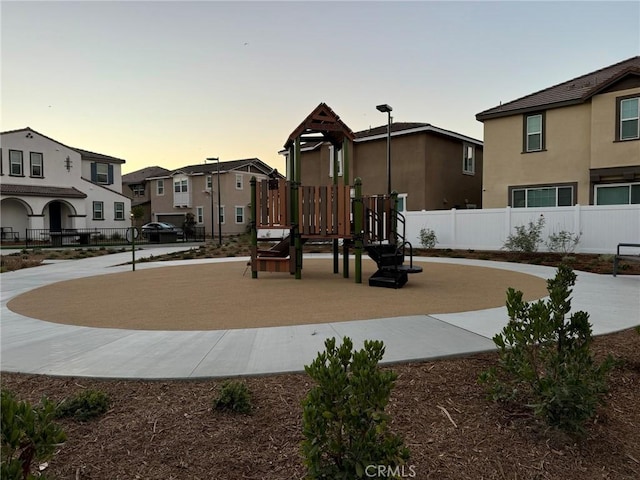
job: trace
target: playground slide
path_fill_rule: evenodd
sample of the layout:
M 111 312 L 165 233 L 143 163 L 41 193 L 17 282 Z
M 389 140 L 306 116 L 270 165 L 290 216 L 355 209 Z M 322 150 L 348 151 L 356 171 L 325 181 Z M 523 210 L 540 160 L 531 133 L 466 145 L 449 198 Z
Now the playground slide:
M 273 246 L 269 249 L 258 249 L 257 251 L 258 257 L 275 257 L 284 258 L 290 255 L 290 236 L 288 235 L 279 242 Z

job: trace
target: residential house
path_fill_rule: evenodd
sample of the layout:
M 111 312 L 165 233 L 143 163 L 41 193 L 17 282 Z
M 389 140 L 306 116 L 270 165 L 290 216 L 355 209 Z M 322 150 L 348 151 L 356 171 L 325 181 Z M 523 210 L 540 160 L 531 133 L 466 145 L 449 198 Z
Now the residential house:
M 186 166 L 161 175 L 149 177 L 151 204 L 151 220 L 168 222 L 182 227 L 188 213 L 193 213 L 197 226 L 204 226 L 207 235 L 213 233 L 215 237 L 220 233 L 217 228 L 221 225 L 222 235 L 245 233 L 250 225 L 250 207 L 251 197 L 250 180 L 254 176 L 258 179 L 268 178 L 270 174 L 277 174 L 274 169 L 257 158 L 217 162 Z M 217 208 L 220 216 L 216 215 Z
M 151 221 L 151 187 L 148 178 L 160 176 L 168 174 L 170 170 L 157 166 L 152 166 L 122 175 L 122 193 L 131 199 L 131 208 L 138 207 L 142 208 L 143 216 L 138 221 L 139 226 Z
M 121 167 L 126 160 L 67 146 L 28 127 L 0 133 L 1 144 L 0 155 L 0 202 L 3 240 L 25 238 L 27 229 L 45 229 L 53 231 L 68 229 L 128 227 L 131 201 L 122 194 Z
M 640 204 L 640 55 L 620 62 L 478 113 L 475 118 L 484 123 L 485 160 L 483 179 L 483 206 L 487 208 L 511 206 L 516 207 L 535 207 L 583 205 Z
M 399 193 L 399 210 L 428 210 L 481 208 L 483 156 L 483 143 L 470 137 L 425 123 L 391 123 L 390 146 L 391 188 Z M 361 177 L 364 195 L 384 194 L 388 191 L 387 166 L 387 125 L 356 132 L 350 156 L 350 180 Z M 303 185 L 325 185 L 333 183 L 333 144 L 324 142 L 305 142 L 301 148 L 301 180 Z M 343 157 L 341 149 L 338 153 L 338 177 L 343 175 Z

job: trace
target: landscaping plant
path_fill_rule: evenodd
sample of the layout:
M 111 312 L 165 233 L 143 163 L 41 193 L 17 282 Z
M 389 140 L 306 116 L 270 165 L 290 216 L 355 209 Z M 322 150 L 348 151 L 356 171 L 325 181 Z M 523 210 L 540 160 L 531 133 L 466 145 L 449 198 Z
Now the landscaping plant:
M 576 275 L 569 267 L 560 265 L 554 278 L 547 281 L 549 299 L 528 303 L 522 300 L 523 292 L 508 288 L 507 295 L 508 325 L 492 339 L 498 348 L 499 365 L 481 374 L 480 381 L 486 385 L 494 400 L 514 402 L 528 408 L 551 425 L 572 434 L 584 434 L 586 422 L 595 415 L 597 407 L 604 402 L 607 374 L 614 363 L 610 357 L 599 364 L 594 360 L 590 348 L 593 339 L 588 313 L 581 311 L 571 313 L 571 288 L 575 283 Z
M 381 465 L 392 468 L 404 465 L 410 454 L 400 437 L 389 432 L 388 426 L 389 418 L 385 411 L 397 375 L 389 370 L 382 370 L 377 366 L 384 353 L 384 344 L 380 341 L 365 341 L 363 350 L 353 351 L 352 341 L 346 336 L 338 348 L 334 337 L 325 341 L 325 348 L 310 365 L 305 366 L 305 371 L 316 383 L 303 401 L 303 434 L 302 451 L 309 479 L 345 479 L 372 478 L 370 465 Z
M 435 231 L 431 229 L 425 227 L 420 230 L 419 235 L 420 242 L 424 249 L 425 248 L 430 249 L 434 248 L 437 243 L 437 237 Z
M 552 252 L 558 252 L 566 255 L 574 252 L 580 241 L 582 233 L 576 234 L 563 230 L 559 232 L 550 234 L 546 243 L 547 248 Z
M 222 384 L 220 393 L 213 403 L 214 408 L 220 410 L 226 410 L 234 412 L 247 414 L 251 412 L 252 407 L 249 390 L 244 382 L 227 380 Z
M 106 393 L 99 390 L 89 389 L 83 391 L 71 398 L 63 400 L 57 407 L 57 417 L 72 417 L 77 420 L 84 421 L 94 418 L 103 414 L 108 410 L 110 401 Z
M 503 249 L 514 252 L 522 252 L 529 253 L 538 251 L 538 246 L 543 242 L 542 237 L 542 232 L 545 222 L 544 218 L 541 214 L 536 222 L 529 221 L 528 226 L 521 225 L 515 227 L 516 232 L 508 236 L 503 246 Z
M 17 401 L 10 392 L 2 390 L 0 410 L 1 448 L 0 477 L 4 480 L 22 480 L 39 478 L 43 480 L 43 476 L 36 477 L 32 473 L 33 461 L 42 462 L 52 457 L 57 446 L 66 441 L 66 436 L 60 427 L 54 422 L 56 406 L 44 397 L 39 405 L 34 407 L 28 401 Z

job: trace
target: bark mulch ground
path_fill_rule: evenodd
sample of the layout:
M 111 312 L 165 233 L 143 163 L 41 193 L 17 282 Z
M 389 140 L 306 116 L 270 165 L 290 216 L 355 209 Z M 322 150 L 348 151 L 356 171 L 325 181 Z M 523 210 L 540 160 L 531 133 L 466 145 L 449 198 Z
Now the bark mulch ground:
M 218 394 L 222 380 L 176 381 L 128 381 L 63 378 L 4 373 L 1 386 L 12 391 L 20 398 L 36 402 L 44 395 L 58 401 L 91 387 L 106 391 L 112 400 L 110 410 L 100 418 L 83 423 L 66 419 L 60 421 L 69 438 L 44 470 L 50 479 L 294 479 L 303 477 L 305 471 L 299 451 L 301 436 L 301 401 L 312 385 L 304 373 L 243 378 L 251 392 L 254 409 L 251 415 L 222 413 L 212 409 L 212 401 Z M 478 374 L 497 361 L 494 353 L 431 362 L 390 365 L 399 375 L 388 410 L 393 420 L 392 429 L 402 435 L 411 452 L 410 464 L 418 479 L 567 479 L 640 479 L 640 336 L 634 329 L 596 338 L 594 350 L 599 357 L 610 353 L 620 360 L 611 375 L 606 405 L 590 425 L 587 438 L 578 442 L 546 427 L 524 412 L 510 410 L 488 401 L 477 381 Z

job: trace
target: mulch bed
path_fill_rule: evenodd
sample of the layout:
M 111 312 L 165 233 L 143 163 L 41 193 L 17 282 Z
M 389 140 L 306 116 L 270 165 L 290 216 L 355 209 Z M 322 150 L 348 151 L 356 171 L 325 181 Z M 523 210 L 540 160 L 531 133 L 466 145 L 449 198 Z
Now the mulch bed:
M 103 417 L 84 423 L 66 419 L 60 421 L 68 438 L 44 471 L 50 479 L 288 479 L 302 478 L 306 472 L 298 448 L 302 439 L 300 402 L 311 386 L 310 378 L 303 373 L 243 378 L 251 391 L 254 410 L 250 416 L 222 413 L 212 409 L 212 401 L 218 394 L 222 380 L 174 381 L 125 381 L 51 377 L 3 373 L 2 386 L 12 391 L 20 398 L 36 402 L 44 395 L 59 401 L 86 388 L 98 388 L 108 393 L 112 401 L 111 408 Z M 599 357 L 610 353 L 620 360 L 611 375 L 607 404 L 590 426 L 587 438 L 577 442 L 531 418 L 526 412 L 510 410 L 488 401 L 477 381 L 478 374 L 497 361 L 494 353 L 431 362 L 400 364 L 389 367 L 399 374 L 388 411 L 393 419 L 392 429 L 402 435 L 411 452 L 410 464 L 418 479 L 597 479 L 640 479 L 640 336 L 634 329 L 596 338 L 594 350 Z

